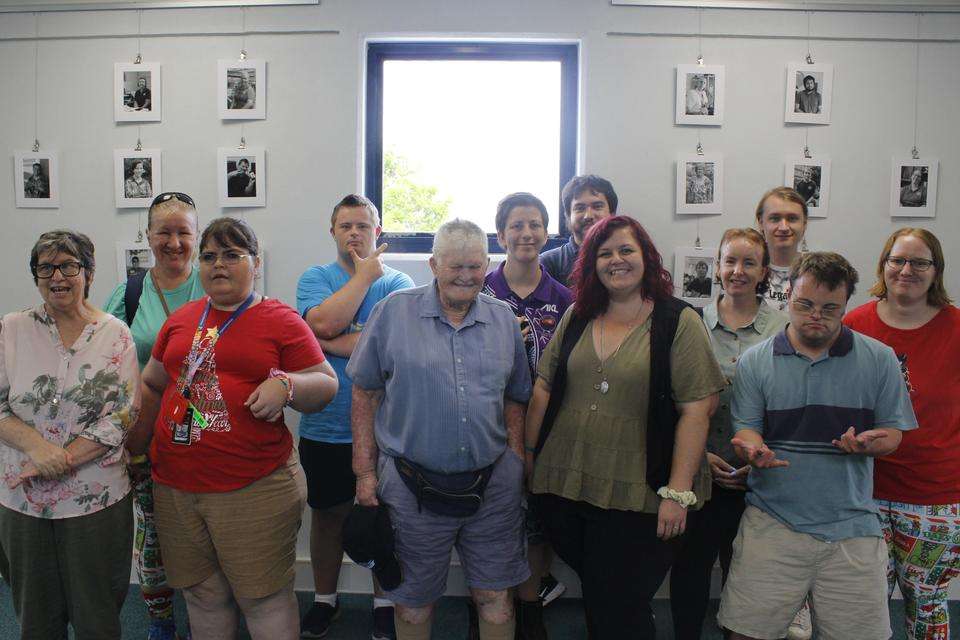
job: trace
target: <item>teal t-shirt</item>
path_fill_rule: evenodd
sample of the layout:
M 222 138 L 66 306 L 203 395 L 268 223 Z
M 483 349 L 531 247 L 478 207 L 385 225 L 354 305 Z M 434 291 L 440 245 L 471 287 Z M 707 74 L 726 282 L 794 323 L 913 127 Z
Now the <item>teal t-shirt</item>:
M 148 363 L 157 334 L 165 322 L 167 317 L 157 291 L 148 273 L 145 279 L 136 315 L 130 328 L 135 343 L 139 365 L 142 370 Z M 205 293 L 200 283 L 198 269 L 194 268 L 186 281 L 174 289 L 162 291 L 171 313 L 186 303 L 204 297 Z M 125 301 L 126 281 L 117 286 L 105 304 L 104 311 L 126 322 L 126 308 Z

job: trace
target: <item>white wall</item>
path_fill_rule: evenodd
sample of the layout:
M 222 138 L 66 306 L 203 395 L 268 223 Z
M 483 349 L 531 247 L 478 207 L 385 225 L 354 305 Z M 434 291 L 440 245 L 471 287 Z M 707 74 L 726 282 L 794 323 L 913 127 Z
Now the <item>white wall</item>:
M 608 36 L 607 32 L 674 33 L 696 31 L 697 13 L 691 9 L 614 7 L 601 0 L 405 0 L 324 0 L 322 6 L 247 9 L 248 30 L 339 30 L 339 34 L 250 35 L 245 42 L 251 57 L 268 60 L 268 119 L 244 125 L 248 145 L 267 147 L 267 208 L 239 212 L 253 224 L 268 251 L 267 293 L 293 303 L 297 278 L 307 266 L 334 258 L 326 223 L 331 206 L 345 193 L 361 188 L 362 39 L 382 35 L 457 35 L 579 38 L 582 42 L 581 171 L 605 175 L 616 185 L 623 211 L 645 223 L 669 263 L 675 246 L 692 244 L 697 221 L 674 216 L 674 158 L 695 148 L 697 129 L 673 125 L 674 66 L 695 61 L 697 38 Z M 94 36 L 86 39 L 47 40 L 40 43 L 40 140 L 43 148 L 60 150 L 62 206 L 60 212 L 14 209 L 12 152 L 29 148 L 33 140 L 33 42 L 21 40 L 35 34 L 32 14 L 0 14 L 0 155 L 6 156 L 0 176 L 2 312 L 31 305 L 39 299 L 28 274 L 28 250 L 40 232 L 65 225 L 89 233 L 98 247 L 100 269 L 91 297 L 102 302 L 116 283 L 114 242 L 135 238 L 139 213 L 114 209 L 113 149 L 133 147 L 138 125 L 112 122 L 112 63 L 133 61 L 137 40 L 100 37 L 137 32 L 136 11 L 43 14 L 39 21 L 41 36 Z M 810 148 L 833 159 L 831 219 L 810 222 L 809 248 L 840 250 L 861 270 L 866 290 L 881 243 L 893 229 L 911 222 L 888 218 L 890 157 L 906 155 L 913 143 L 913 44 L 904 42 L 813 41 L 814 58 L 837 65 L 832 125 L 810 129 Z M 805 40 L 705 37 L 702 44 L 706 62 L 727 65 L 726 125 L 701 130 L 705 149 L 726 155 L 726 213 L 700 221 L 703 242 L 715 243 L 724 227 L 751 225 L 755 202 L 764 189 L 782 182 L 784 157 L 801 151 L 805 128 L 782 123 L 785 64 L 802 60 L 807 51 Z M 217 120 L 215 80 L 217 58 L 235 58 L 242 44 L 240 36 L 144 37 L 144 60 L 163 64 L 163 122 L 141 126 L 144 146 L 163 149 L 164 188 L 190 192 L 199 202 L 202 221 L 217 215 L 214 166 L 217 147 L 237 145 L 242 125 Z M 955 122 L 960 96 L 960 46 L 956 43 L 922 44 L 919 146 L 923 154 L 941 158 L 937 219 L 918 221 L 938 234 L 948 253 L 947 289 L 960 297 L 960 224 L 955 203 L 960 199 L 960 135 Z M 703 32 L 748 35 L 806 35 L 807 17 L 799 12 L 712 10 L 703 12 Z M 813 36 L 914 38 L 917 27 L 915 15 L 817 13 L 811 19 Z M 142 17 L 143 33 L 215 33 L 241 30 L 241 9 L 146 10 Z M 960 14 L 936 14 L 920 18 L 920 37 L 955 39 L 960 37 Z

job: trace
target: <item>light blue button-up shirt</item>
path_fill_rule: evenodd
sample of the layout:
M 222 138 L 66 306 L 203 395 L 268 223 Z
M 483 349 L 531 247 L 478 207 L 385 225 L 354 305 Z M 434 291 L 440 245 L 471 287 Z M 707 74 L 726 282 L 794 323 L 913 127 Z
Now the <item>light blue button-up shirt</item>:
M 434 471 L 452 473 L 475 470 L 493 463 L 504 451 L 508 440 L 504 418 L 504 399 L 526 404 L 531 394 L 531 381 L 519 325 L 507 304 L 480 293 L 460 325 L 455 327 L 443 313 L 435 284 L 396 292 L 375 305 L 346 369 L 355 386 L 368 390 L 384 389 L 384 396 L 375 419 L 375 437 L 381 453 L 403 457 Z

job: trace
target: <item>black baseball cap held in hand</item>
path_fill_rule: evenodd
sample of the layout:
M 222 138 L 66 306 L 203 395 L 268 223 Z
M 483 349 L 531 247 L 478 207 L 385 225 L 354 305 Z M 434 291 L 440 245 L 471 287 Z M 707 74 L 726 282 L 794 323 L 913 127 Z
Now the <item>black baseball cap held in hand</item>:
M 396 589 L 402 581 L 402 572 L 394 550 L 394 535 L 387 508 L 383 505 L 371 507 L 354 504 L 344 523 L 342 535 L 343 539 L 343 547 L 348 556 L 359 565 L 368 567 L 373 571 L 383 589 L 388 590 Z

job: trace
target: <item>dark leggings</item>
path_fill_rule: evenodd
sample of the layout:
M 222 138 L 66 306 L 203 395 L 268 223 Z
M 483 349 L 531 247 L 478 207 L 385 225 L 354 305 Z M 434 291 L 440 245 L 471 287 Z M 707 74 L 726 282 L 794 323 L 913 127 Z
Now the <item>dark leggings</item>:
M 676 542 L 665 542 L 656 537 L 657 515 L 601 508 L 549 494 L 533 495 L 534 507 L 541 518 L 546 535 L 557 553 L 578 575 L 581 581 L 589 640 L 654 639 L 656 635 L 650 602 L 670 569 Z
M 727 579 L 732 553 L 732 544 L 737 534 L 741 517 L 745 508 L 745 492 L 726 489 L 714 484 L 712 488 L 712 496 L 694 520 L 688 523 L 687 531 L 671 570 L 670 589 L 671 610 L 676 640 L 700 640 L 702 628 L 710 596 L 711 576 L 714 563 L 719 555 L 721 565 L 723 581 Z

